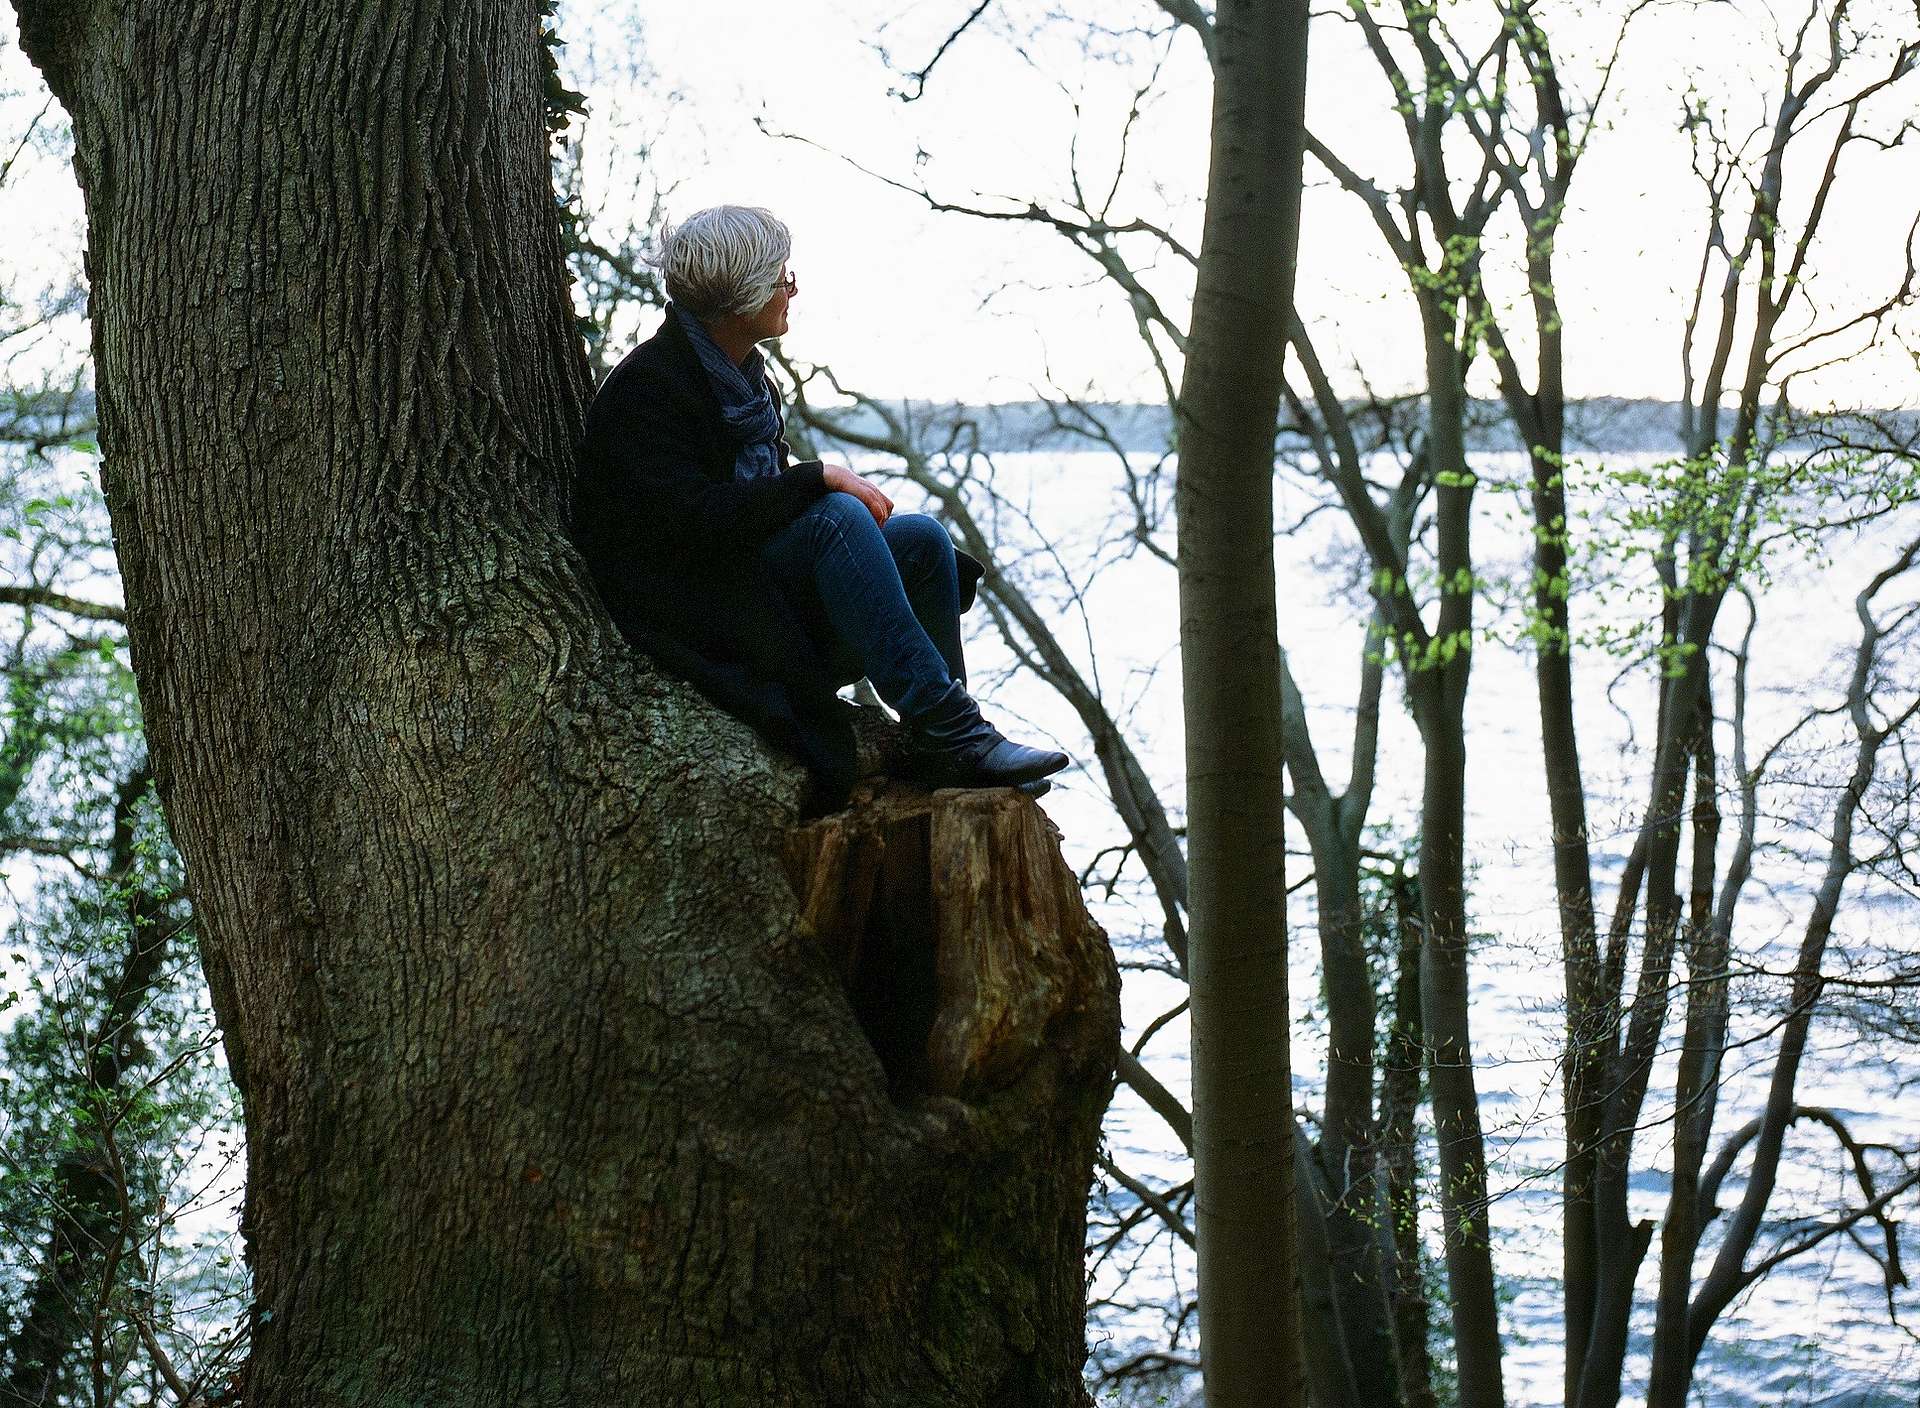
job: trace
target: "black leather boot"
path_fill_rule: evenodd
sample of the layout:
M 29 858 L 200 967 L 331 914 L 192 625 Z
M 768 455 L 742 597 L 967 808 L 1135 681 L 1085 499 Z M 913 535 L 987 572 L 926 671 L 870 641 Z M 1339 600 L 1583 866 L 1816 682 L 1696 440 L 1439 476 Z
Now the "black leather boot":
M 923 715 L 906 721 L 909 729 L 909 769 L 914 779 L 930 787 L 981 787 L 1014 786 L 1034 782 L 1066 767 L 1071 760 L 1064 753 L 1028 747 L 1011 742 L 981 716 L 978 705 L 960 684 L 954 683 L 943 698 Z

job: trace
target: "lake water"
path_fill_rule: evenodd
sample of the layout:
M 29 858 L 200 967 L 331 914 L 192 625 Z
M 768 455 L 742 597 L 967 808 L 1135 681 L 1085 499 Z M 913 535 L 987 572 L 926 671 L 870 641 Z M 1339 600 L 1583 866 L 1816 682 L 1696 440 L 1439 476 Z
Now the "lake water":
M 1477 1075 L 1488 1138 L 1509 1400 L 1519 1406 L 1560 1402 L 1559 1243 L 1559 942 L 1552 899 L 1531 659 L 1509 616 L 1488 608 L 1470 696 L 1469 841 L 1477 941 L 1473 967 Z M 1174 569 L 1143 551 L 1119 556 L 1114 516 L 1125 508 L 1111 455 L 997 455 L 999 561 L 1026 579 L 1059 636 L 1119 717 L 1177 821 L 1183 771 Z M 1875 1263 L 1842 1236 L 1761 1281 L 1716 1326 L 1697 1379 L 1697 1402 L 1718 1405 L 1821 1404 L 1913 1408 L 1920 1379 L 1920 1341 L 1888 1322 L 1886 1291 Z M 1833 566 L 1789 559 L 1759 596 L 1750 723 L 1754 755 L 1813 703 L 1832 704 L 1847 675 L 1855 591 L 1890 556 L 1888 527 L 1838 551 Z M 1281 628 L 1329 781 L 1341 786 L 1363 646 L 1364 581 L 1331 511 L 1276 539 Z M 1763 852 L 1743 904 L 1736 943 L 1749 962 L 1788 968 L 1824 854 L 1835 732 L 1830 728 L 1793 759 L 1794 780 L 1764 793 Z M 1652 695 L 1649 672 L 1596 657 L 1576 677 L 1601 883 L 1619 870 L 1640 805 Z M 1839 1112 L 1857 1138 L 1912 1149 L 1920 1140 L 1920 1051 L 1871 1052 L 1831 1024 L 1818 1030 L 1800 1081 L 1800 1100 Z M 1045 688 L 1019 673 L 980 609 L 970 615 L 969 659 L 990 715 L 1017 737 L 1053 737 L 1083 760 L 1091 756 L 1075 716 Z M 1128 1292 L 1144 1309 L 1101 1315 L 1093 1330 L 1103 1360 L 1166 1344 L 1158 1304 L 1192 1291 L 1192 1256 L 1170 1237 L 1136 1263 Z M 1310 893 L 1302 890 L 1292 908 L 1296 1091 L 1301 1108 L 1317 1108 L 1324 1061 Z M 1751 1039 L 1732 1059 L 1716 1130 L 1735 1129 L 1759 1108 L 1780 984 L 1753 979 L 1742 989 L 1738 1036 Z M 1854 881 L 1842 906 L 1835 947 L 1920 952 L 1920 904 L 1910 892 Z M 1417 827 L 1419 741 L 1389 678 L 1374 819 L 1404 841 Z M 1802 1127 L 1791 1137 L 1774 1215 L 1816 1218 L 1848 1198 L 1830 1135 Z M 1077 871 L 1123 838 L 1095 773 L 1069 772 L 1045 803 Z M 1123 1090 L 1106 1123 L 1111 1154 L 1132 1174 L 1165 1186 L 1190 1173 L 1163 1124 Z M 1487 490 L 1479 569 L 1495 599 L 1527 581 L 1527 536 L 1514 501 Z M 1131 871 L 1109 899 L 1089 898 L 1123 958 L 1161 958 L 1158 905 Z M 183 1215 L 179 1238 L 231 1235 L 236 1168 L 208 1157 L 211 1185 Z M 1633 1215 L 1658 1219 L 1664 1210 L 1669 1135 L 1663 1122 L 1640 1135 Z M 1124 993 L 1128 1040 L 1183 995 L 1170 977 L 1130 971 Z M 1643 561 L 1608 599 L 1578 598 L 1579 622 L 1624 621 L 1647 606 Z M 1173 1021 L 1146 1050 L 1149 1066 L 1183 1099 L 1188 1091 L 1185 1020 Z M 1284 478 L 1276 489 L 1277 522 L 1296 522 L 1315 500 Z M 1649 1119 L 1668 1109 L 1674 1033 L 1648 1103 Z M 1644 1391 L 1647 1317 L 1627 1373 L 1627 1400 Z M 1904 1288 L 1893 1299 L 1906 1323 L 1920 1326 L 1920 1294 Z M 1745 624 L 1745 606 L 1733 601 L 1723 615 L 1722 640 L 1733 641 Z M 1520 472 L 1517 459 L 1480 456 L 1487 477 Z M 1644 1307 L 1656 1267 L 1650 1258 L 1640 1284 Z M 1900 672 L 1910 691 L 1920 673 L 1910 658 Z M 1920 1199 L 1910 1194 L 1894 1212 L 1911 1218 Z M 1429 1244 L 1438 1247 L 1438 1215 L 1428 1209 Z M 1304 855 L 1289 865 L 1295 879 L 1310 870 Z M 1734 829 L 1729 798 L 1722 855 Z
M 1558 1163 L 1561 1157 L 1559 957 L 1531 656 L 1511 613 L 1483 607 L 1469 703 L 1469 809 L 1476 1071 L 1488 1141 L 1509 1401 L 1539 1406 L 1561 1402 Z M 1001 560 L 1031 582 L 1062 642 L 1097 682 L 1178 820 L 1183 770 L 1175 571 L 1144 551 L 1118 558 L 1116 516 L 1126 511 L 1112 455 L 996 455 L 995 487 L 1011 507 L 1000 514 Z M 1890 1323 L 1880 1269 L 1843 1235 L 1764 1279 L 1719 1321 L 1703 1358 L 1695 1394 L 1703 1404 L 1829 1404 L 1913 1408 L 1920 1379 L 1920 1341 Z M 1845 543 L 1831 566 L 1787 553 L 1758 599 L 1748 723 L 1753 757 L 1813 704 L 1833 704 L 1844 686 L 1857 633 L 1852 597 L 1891 556 L 1892 526 Z M 1339 514 L 1327 511 L 1275 539 L 1281 631 L 1330 784 L 1345 779 L 1366 609 Z M 1824 858 L 1838 730 L 1813 731 L 1784 783 L 1762 791 L 1761 853 L 1736 923 L 1736 951 L 1775 971 L 1790 967 Z M 1643 799 L 1654 690 L 1649 670 L 1595 654 L 1576 666 L 1577 706 L 1604 914 Z M 1885 1058 L 1831 1025 L 1818 1028 L 1800 1079 L 1799 1100 L 1839 1112 L 1857 1138 L 1912 1149 L 1920 1140 L 1920 1051 Z M 1050 735 L 1083 760 L 1092 756 L 1075 716 L 1041 684 L 1016 674 L 983 612 L 973 613 L 968 656 L 990 714 L 1017 736 Z M 1736 1037 L 1751 1041 L 1730 1058 L 1713 1145 L 1760 1109 L 1782 985 L 1756 978 L 1737 989 Z M 1310 891 L 1298 892 L 1291 910 L 1295 1085 L 1302 1108 L 1317 1108 L 1324 1057 Z M 1390 676 L 1373 818 L 1404 839 L 1418 827 L 1419 740 Z M 1797 1126 L 1772 1206 L 1775 1218 L 1812 1217 L 1848 1204 L 1832 1135 Z M 1847 888 L 1834 945 L 1920 952 L 1920 901 L 1858 877 Z M 1495 600 L 1525 595 L 1529 544 L 1519 499 L 1483 488 L 1476 565 Z M 1095 772 L 1070 772 L 1045 803 L 1077 871 L 1123 838 Z M 1670 1164 L 1670 1100 L 1679 995 L 1636 1152 L 1633 1216 L 1661 1219 Z M 1190 1175 L 1161 1121 L 1123 1090 L 1107 1122 L 1110 1151 L 1124 1169 L 1164 1187 Z M 1093 907 L 1124 958 L 1160 956 L 1158 905 L 1137 878 Z M 1575 598 L 1576 628 L 1645 615 L 1651 576 L 1643 560 L 1623 562 L 1614 588 Z M 1192 1290 L 1191 1254 L 1168 1238 L 1136 1267 L 1129 1295 L 1147 1303 Z M 1182 996 L 1174 979 L 1134 971 L 1124 986 L 1128 1040 Z M 1165 1344 L 1162 1316 L 1152 1309 L 1102 1317 L 1108 1357 Z M 1149 1066 L 1183 1099 L 1188 1091 L 1185 1020 L 1171 1022 L 1148 1047 Z M 1640 1280 L 1644 1313 L 1627 1373 L 1627 1401 L 1643 1396 L 1658 1239 Z M 1317 500 L 1284 478 L 1276 487 L 1276 522 L 1295 523 Z M 1484 481 L 1524 472 L 1518 456 L 1477 456 Z M 1737 644 L 1748 613 L 1737 599 L 1722 611 L 1720 641 Z M 1736 831 L 1737 799 L 1723 797 L 1722 861 Z M 1920 1327 L 1920 1294 L 1894 1294 L 1905 1323 Z M 1717 659 L 1718 707 L 1727 712 L 1729 662 Z M 1731 737 L 1722 727 L 1721 769 L 1731 769 Z M 1719 1198 L 1727 1208 L 1742 1185 L 1733 1177 Z M 1289 862 L 1290 879 L 1311 870 L 1305 856 Z M 1430 1245 L 1438 1247 L 1438 1214 L 1429 1208 Z M 1920 1199 L 1910 1194 L 1895 1213 L 1911 1217 Z M 1901 673 L 1910 692 L 1916 677 L 1910 655 Z

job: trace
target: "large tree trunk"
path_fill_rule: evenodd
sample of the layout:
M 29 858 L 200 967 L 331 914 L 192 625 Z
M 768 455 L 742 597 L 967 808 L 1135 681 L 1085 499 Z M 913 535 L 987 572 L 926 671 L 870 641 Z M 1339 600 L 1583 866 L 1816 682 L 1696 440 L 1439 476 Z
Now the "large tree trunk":
M 1191 986 L 1199 1310 L 1203 1371 L 1209 1408 L 1300 1404 L 1303 1393 L 1295 1277 L 1294 1184 L 1284 879 L 1282 706 L 1272 542 L 1273 442 L 1291 303 L 1300 203 L 1308 7 L 1301 0 L 1221 0 L 1214 33 L 1215 85 L 1207 204 L 1186 369 L 1179 404 L 1179 577 L 1190 866 L 1188 963 Z
M 1083 1204 L 1117 1024 L 1104 945 L 1078 947 L 1086 994 L 993 1088 L 956 1100 L 893 1087 L 825 949 L 802 923 L 783 863 L 802 778 L 739 725 L 648 668 L 617 638 L 564 537 L 565 503 L 585 390 L 546 164 L 536 7 L 521 3 L 17 3 L 25 45 L 71 113 L 87 206 L 104 470 L 149 738 L 166 812 L 189 871 L 248 1128 L 249 1180 L 244 1222 L 257 1290 L 247 1397 L 251 1405 L 1081 1404 Z

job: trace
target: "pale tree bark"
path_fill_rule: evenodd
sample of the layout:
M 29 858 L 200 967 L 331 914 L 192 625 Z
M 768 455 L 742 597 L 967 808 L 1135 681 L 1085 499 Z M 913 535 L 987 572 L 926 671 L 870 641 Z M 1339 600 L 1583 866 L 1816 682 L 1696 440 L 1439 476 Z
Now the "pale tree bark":
M 1308 7 L 1297 0 L 1231 0 L 1217 8 L 1214 34 L 1215 80 L 1207 206 L 1179 416 L 1180 461 L 1177 485 L 1181 643 L 1186 744 L 1198 1286 L 1203 1374 L 1210 1408 L 1303 1402 L 1295 1264 L 1293 1157 L 1287 994 L 1280 675 L 1272 539 L 1273 440 L 1290 312 L 1300 204 Z
M 246 1397 L 251 1404 L 1082 1404 L 1084 1201 L 1118 1026 L 1110 955 L 1082 945 L 1082 1001 L 1049 1009 L 1047 1037 L 990 1091 L 943 1098 L 893 1088 L 826 951 L 803 923 L 783 863 L 803 779 L 744 728 L 646 666 L 615 634 L 565 537 L 566 499 L 586 388 L 549 183 L 535 6 L 321 0 L 294 6 L 17 3 L 24 45 L 71 114 L 87 208 L 105 487 L 125 584 L 129 634 L 160 793 L 192 881 L 210 979 L 245 1108 L 250 1170 L 243 1222 L 256 1287 Z

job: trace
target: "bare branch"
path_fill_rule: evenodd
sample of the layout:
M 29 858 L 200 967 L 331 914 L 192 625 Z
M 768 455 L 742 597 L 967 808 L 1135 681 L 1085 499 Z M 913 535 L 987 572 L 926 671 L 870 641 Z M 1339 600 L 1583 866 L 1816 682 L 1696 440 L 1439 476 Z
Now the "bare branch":
M 9 853 L 33 854 L 75 862 L 75 853 L 96 843 L 83 838 L 46 837 L 21 834 L 0 835 L 0 854 Z
M 924 95 L 926 84 L 934 69 L 949 49 L 984 13 L 992 4 L 994 0 L 981 0 L 971 12 L 939 45 L 932 57 L 923 68 L 907 76 L 915 84 L 912 93 L 901 89 L 895 89 L 892 94 L 905 102 L 915 101 Z
M 1196 0 L 1156 0 L 1162 10 L 1181 24 L 1193 30 L 1202 43 L 1210 66 L 1215 62 L 1216 48 L 1213 19 Z
M 1124 1049 L 1120 1053 L 1116 1070 L 1119 1079 L 1138 1094 L 1162 1118 L 1191 1157 L 1193 1147 L 1193 1121 L 1191 1112 L 1143 1065 L 1135 1054 Z
M 125 611 L 122 606 L 85 600 L 41 586 L 0 584 L 0 605 L 50 609 L 86 619 L 119 623 L 125 623 Z
M 1194 1233 L 1184 1220 L 1161 1195 L 1124 1172 L 1103 1151 L 1096 1154 L 1096 1161 L 1101 1169 L 1153 1211 L 1169 1229 L 1190 1247 L 1196 1246 Z
M 54 99 L 50 95 L 39 110 L 27 124 L 13 150 L 0 165 L 0 185 L 4 185 L 13 167 L 30 142 L 37 131 L 41 122 L 52 107 Z

